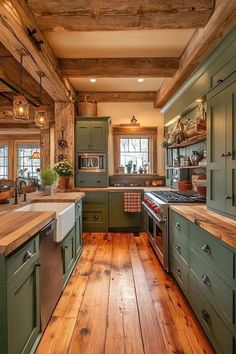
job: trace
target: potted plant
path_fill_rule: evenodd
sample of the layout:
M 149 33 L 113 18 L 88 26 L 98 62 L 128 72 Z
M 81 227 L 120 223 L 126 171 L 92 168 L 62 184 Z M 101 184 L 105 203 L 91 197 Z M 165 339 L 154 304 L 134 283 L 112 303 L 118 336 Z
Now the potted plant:
M 62 191 L 63 190 L 67 189 L 69 180 L 70 177 L 73 176 L 73 169 L 71 165 L 68 161 L 69 160 L 64 159 L 56 164 L 54 167 L 54 169 L 59 176 L 59 187 Z
M 129 161 L 127 161 L 129 162 L 125 165 L 127 173 L 131 173 L 133 164 L 133 161 L 131 160 Z
M 45 194 L 50 195 L 54 194 L 53 193 L 53 188 L 55 184 L 58 179 L 59 176 L 58 175 L 54 168 L 47 167 L 41 172 L 40 176 L 44 186 Z

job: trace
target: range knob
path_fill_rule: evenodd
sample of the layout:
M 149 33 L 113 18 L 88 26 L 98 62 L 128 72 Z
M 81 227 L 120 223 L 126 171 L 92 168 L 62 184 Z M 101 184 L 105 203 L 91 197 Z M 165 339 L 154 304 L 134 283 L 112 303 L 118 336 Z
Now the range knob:
M 160 213 L 160 208 L 156 206 L 154 209 L 155 213 L 158 214 Z

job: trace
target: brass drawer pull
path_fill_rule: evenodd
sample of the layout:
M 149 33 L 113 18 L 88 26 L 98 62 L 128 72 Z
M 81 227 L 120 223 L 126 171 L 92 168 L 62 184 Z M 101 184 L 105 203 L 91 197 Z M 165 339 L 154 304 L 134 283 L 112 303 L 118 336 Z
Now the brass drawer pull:
M 180 268 L 176 267 L 176 273 L 179 278 L 181 278 L 181 272 Z
M 210 280 L 206 274 L 203 274 L 201 278 L 203 284 L 204 284 L 209 287 L 211 286 L 211 284 Z
M 208 254 L 211 254 L 211 250 L 209 246 L 210 245 L 204 244 L 202 247 L 202 251 Z
M 203 320 L 208 324 L 206 325 L 210 325 L 211 323 L 210 314 L 209 316 L 208 312 L 204 309 L 203 308 L 201 312 Z
M 179 230 L 181 230 L 181 226 L 179 222 L 176 223 L 176 228 Z
M 25 254 L 23 258 L 23 261 L 24 263 L 33 257 L 33 255 L 31 251 L 29 249 Z
M 178 245 L 175 247 L 178 253 L 181 253 L 181 247 Z

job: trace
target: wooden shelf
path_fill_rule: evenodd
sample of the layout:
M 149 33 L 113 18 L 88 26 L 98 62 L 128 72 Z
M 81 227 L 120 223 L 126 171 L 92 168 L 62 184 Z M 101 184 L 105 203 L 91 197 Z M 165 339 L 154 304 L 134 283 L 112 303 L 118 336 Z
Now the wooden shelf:
M 177 144 L 173 144 L 167 147 L 170 149 L 177 148 L 179 148 L 186 147 L 191 145 L 196 144 L 202 141 L 206 140 L 206 135 L 198 135 L 200 136 L 196 136 L 185 140 L 181 143 Z
M 204 169 L 208 166 L 204 165 L 206 166 L 201 166 L 197 165 L 199 166 L 184 166 L 186 167 L 176 166 L 166 167 L 166 169 Z

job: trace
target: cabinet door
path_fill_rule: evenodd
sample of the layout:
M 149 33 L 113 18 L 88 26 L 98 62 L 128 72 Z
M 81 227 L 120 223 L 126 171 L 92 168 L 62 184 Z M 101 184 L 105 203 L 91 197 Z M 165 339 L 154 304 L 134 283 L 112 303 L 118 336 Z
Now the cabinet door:
M 82 218 L 80 215 L 79 217 L 76 221 L 75 226 L 75 257 L 77 260 L 80 255 L 82 250 Z
M 227 214 L 230 214 L 236 216 L 236 82 L 232 83 L 225 91 L 226 97 L 226 101 L 227 117 L 226 115 L 227 123 L 227 127 L 226 160 L 226 210 Z
M 86 151 L 90 150 L 90 145 L 91 135 L 90 137 L 91 128 L 90 124 L 85 122 L 77 122 L 76 127 L 76 150 L 82 151 Z
M 226 165 L 226 159 L 224 156 L 226 153 L 226 125 L 225 90 L 219 93 L 210 99 L 207 104 L 207 112 L 208 116 L 207 123 L 208 140 L 207 163 L 207 204 L 209 207 L 222 212 L 225 212 L 226 208 L 226 202 L 225 198 L 226 190 L 225 169 Z
M 99 122 L 95 123 L 92 123 L 90 127 L 91 130 L 90 135 L 91 133 L 90 150 L 93 151 L 103 151 L 107 150 L 107 123 L 104 123 Z
M 73 227 L 73 229 L 69 232 L 68 236 L 64 239 L 62 246 L 63 254 L 63 258 L 64 276 L 64 284 L 66 283 L 73 268 L 75 263 L 75 227 Z
M 39 285 L 39 267 L 34 263 L 27 271 L 21 272 L 14 282 L 9 282 L 7 289 L 7 310 L 8 332 L 8 354 L 29 353 L 40 331 Z

